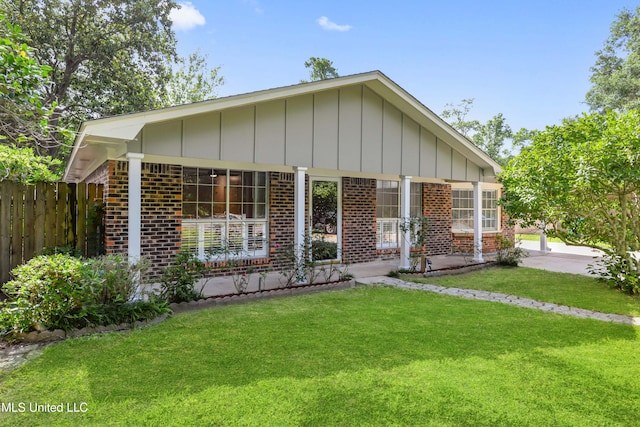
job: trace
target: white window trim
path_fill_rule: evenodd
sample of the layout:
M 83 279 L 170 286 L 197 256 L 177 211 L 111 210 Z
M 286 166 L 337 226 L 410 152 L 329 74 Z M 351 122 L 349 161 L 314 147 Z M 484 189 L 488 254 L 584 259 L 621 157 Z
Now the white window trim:
M 393 218 L 377 217 L 376 215 L 376 250 L 399 249 L 401 245 L 401 232 L 400 228 L 401 218 Z M 381 228 L 383 223 L 395 223 L 396 233 L 396 243 L 383 243 L 382 241 L 383 235 L 378 233 L 378 228 Z M 400 181 L 392 180 L 377 180 L 380 181 L 393 181 L 398 182 L 398 211 L 400 211 L 401 196 L 400 185 Z M 413 184 L 420 185 L 421 191 L 421 195 L 423 196 L 422 182 L 418 181 L 411 181 L 409 198 L 411 203 L 411 188 Z M 420 205 L 423 212 L 424 211 L 424 207 L 422 203 L 422 197 Z M 410 208 L 412 207 L 410 203 Z M 412 245 L 413 247 L 413 240 Z
M 500 234 L 502 231 L 502 208 L 500 205 L 496 205 L 496 228 L 488 230 L 483 227 L 482 234 Z M 501 187 L 489 184 L 483 183 L 483 187 L 482 191 L 496 191 L 496 201 L 500 200 L 501 194 Z M 453 190 L 465 190 L 472 191 L 473 189 L 472 184 L 460 184 L 456 185 L 452 185 L 452 201 L 453 199 Z M 452 233 L 457 234 L 474 234 L 474 228 L 464 229 L 456 228 L 452 227 Z M 452 209 L 453 212 L 453 206 Z
M 182 226 L 184 231 L 184 225 L 195 224 L 197 229 L 196 251 L 199 259 L 203 261 L 222 261 L 233 257 L 228 254 L 213 255 L 208 253 L 205 249 L 204 227 L 208 225 L 221 225 L 225 231 L 225 236 L 229 236 L 227 231 L 231 225 L 242 224 L 243 228 L 243 256 L 237 258 L 242 259 L 255 259 L 268 257 L 269 253 L 269 176 L 269 172 L 231 168 L 211 168 L 216 169 L 226 170 L 227 182 L 228 183 L 231 170 L 238 170 L 242 172 L 265 172 L 265 218 L 249 218 L 231 219 L 232 214 L 228 214 L 230 202 L 230 185 L 227 184 L 225 190 L 225 218 L 208 218 L 202 219 L 186 218 L 182 218 Z M 259 251 L 252 251 L 248 250 L 248 226 L 251 224 L 264 224 L 263 250 Z M 192 169 L 200 166 L 188 166 Z

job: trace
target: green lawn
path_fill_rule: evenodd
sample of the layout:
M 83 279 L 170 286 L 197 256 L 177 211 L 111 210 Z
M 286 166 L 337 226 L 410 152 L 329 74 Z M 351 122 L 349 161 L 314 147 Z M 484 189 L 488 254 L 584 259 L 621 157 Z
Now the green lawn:
M 640 298 L 624 294 L 608 287 L 597 279 L 585 276 L 565 273 L 556 273 L 543 270 L 520 267 L 512 268 L 507 268 L 488 269 L 461 275 L 421 278 L 413 276 L 401 276 L 406 280 L 443 286 L 483 290 L 520 296 L 541 301 L 581 308 L 608 313 L 612 313 L 635 316 L 640 316 Z
M 553 314 L 495 303 L 469 300 L 424 292 L 382 287 L 369 287 L 262 301 L 181 314 L 155 326 L 125 334 L 116 333 L 71 340 L 50 347 L 38 358 L 1 379 L 0 402 L 52 404 L 86 402 L 86 413 L 0 413 L 1 425 L 244 425 L 267 426 L 308 425 L 436 425 L 537 426 L 638 425 L 640 417 L 640 364 L 636 363 L 640 348 L 639 328 Z
M 516 234 L 516 241 L 520 240 L 535 241 L 539 241 L 540 239 L 540 235 L 538 234 Z M 551 242 L 562 243 L 562 240 L 556 237 L 548 237 L 546 242 Z

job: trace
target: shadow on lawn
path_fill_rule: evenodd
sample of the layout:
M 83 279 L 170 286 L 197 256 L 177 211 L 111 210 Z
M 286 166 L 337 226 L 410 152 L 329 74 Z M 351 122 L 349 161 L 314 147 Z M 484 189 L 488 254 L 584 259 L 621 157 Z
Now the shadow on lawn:
M 126 399 L 143 400 L 166 394 L 198 392 L 215 385 L 240 386 L 271 378 L 320 378 L 341 372 L 368 369 L 388 369 L 421 360 L 463 359 L 474 356 L 489 359 L 511 352 L 525 352 L 547 347 L 557 348 L 607 340 L 637 340 L 637 329 L 628 326 L 556 315 L 494 303 L 461 299 L 428 293 L 387 288 L 368 287 L 225 307 L 178 315 L 155 327 L 125 335 L 114 334 L 98 338 L 72 340 L 53 347 L 41 357 L 33 361 L 28 369 L 36 375 L 55 375 L 55 370 L 85 369 L 93 399 L 100 400 Z

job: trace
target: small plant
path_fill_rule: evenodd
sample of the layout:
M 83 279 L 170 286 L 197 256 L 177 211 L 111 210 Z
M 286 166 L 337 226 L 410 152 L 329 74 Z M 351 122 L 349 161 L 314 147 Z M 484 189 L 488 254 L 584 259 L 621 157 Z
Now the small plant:
M 187 302 L 197 300 L 202 298 L 202 289 L 204 285 L 198 290 L 195 289 L 195 284 L 204 277 L 207 271 L 206 264 L 198 258 L 194 252 L 188 251 L 183 251 L 178 253 L 172 264 L 165 268 L 161 278 L 161 282 L 160 297 L 170 303 Z
M 233 283 L 235 288 L 238 293 L 245 293 L 250 281 L 253 272 L 253 268 L 249 268 L 246 272 L 242 272 L 234 273 L 232 276 Z
M 117 255 L 107 255 L 85 261 L 82 270 L 83 287 L 88 293 L 88 303 L 96 305 L 114 305 L 126 303 L 134 298 L 138 290 L 139 284 L 149 267 L 149 261 L 144 257 L 136 264 L 132 266 L 126 256 Z
M 413 216 L 406 218 L 402 218 L 399 224 L 399 227 L 402 232 L 403 237 L 408 231 L 411 241 L 411 245 L 414 249 L 409 253 L 409 259 L 411 272 L 415 272 L 419 270 L 418 266 L 420 265 L 423 257 L 425 257 L 425 247 L 427 243 L 429 233 L 431 229 L 431 220 L 426 216 Z
M 327 283 L 332 281 L 333 275 L 340 274 L 339 266 L 337 262 L 329 262 L 331 263 L 320 265 L 319 271 L 322 276 L 323 281 Z
M 499 265 L 512 266 L 518 266 L 522 262 L 523 258 L 527 257 L 528 253 L 518 245 L 517 246 L 515 241 L 502 237 L 504 236 L 496 235 L 497 245 L 497 251 L 496 260 Z

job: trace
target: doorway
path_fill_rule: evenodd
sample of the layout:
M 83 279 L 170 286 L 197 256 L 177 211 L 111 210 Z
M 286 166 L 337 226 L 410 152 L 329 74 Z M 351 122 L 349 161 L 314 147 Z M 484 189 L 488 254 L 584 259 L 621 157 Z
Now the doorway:
M 309 210 L 309 222 L 312 250 L 312 256 L 315 261 L 333 261 L 341 259 L 341 243 L 342 231 L 341 226 L 342 222 L 341 213 L 341 178 L 317 177 L 311 177 L 309 187 L 309 199 L 310 203 Z

